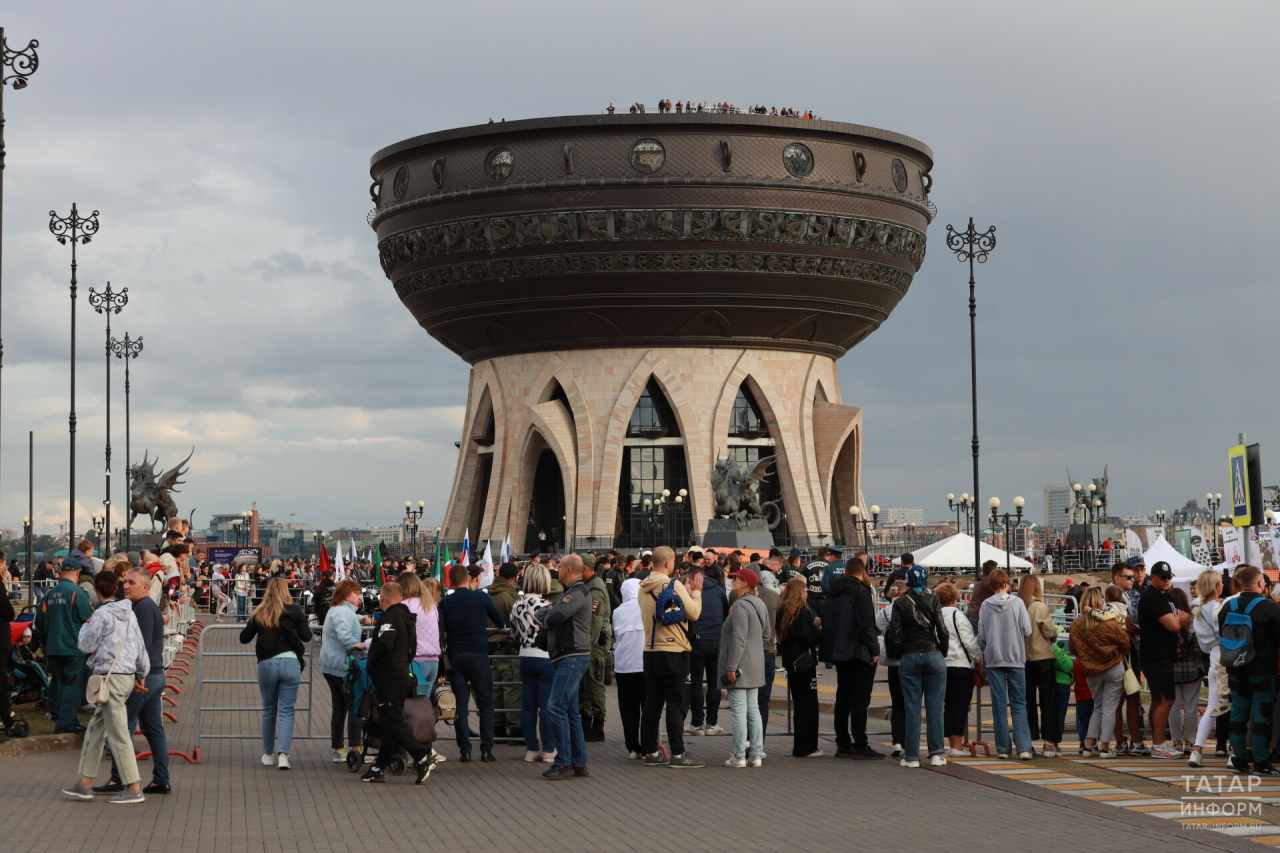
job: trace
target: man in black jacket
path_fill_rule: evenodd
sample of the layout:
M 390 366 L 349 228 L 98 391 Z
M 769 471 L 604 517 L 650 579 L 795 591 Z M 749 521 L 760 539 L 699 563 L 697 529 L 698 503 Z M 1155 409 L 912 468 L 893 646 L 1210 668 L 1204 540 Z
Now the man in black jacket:
M 836 757 L 868 760 L 883 759 L 883 755 L 869 746 L 867 735 L 867 716 L 880 649 L 875 624 L 874 599 L 864 560 L 856 557 L 845 566 L 842 574 L 831 581 L 827 595 L 820 653 L 820 660 L 835 664 L 837 676 L 837 691 L 834 712 L 834 722 L 837 740 Z
M 367 666 L 367 672 L 374 685 L 374 700 L 378 707 L 378 733 L 381 748 L 374 763 L 361 778 L 361 782 L 384 783 L 384 768 L 388 766 L 397 745 L 413 756 L 416 772 L 415 785 L 424 782 L 435 767 L 432 751 L 417 740 L 404 715 L 404 702 L 416 688 L 416 681 L 408 670 L 417 646 L 416 617 L 403 602 L 403 591 L 398 583 L 388 582 L 381 589 L 380 604 L 383 614 L 370 644 Z
M 555 671 L 548 707 L 549 716 L 555 729 L 557 751 L 553 766 L 542 774 L 546 779 L 555 780 L 589 776 L 585 743 L 579 712 L 579 692 L 581 679 L 590 662 L 591 642 L 592 601 L 590 591 L 583 579 L 584 563 L 578 555 L 570 554 L 560 564 L 560 579 L 566 590 L 556 602 L 542 614 L 542 625 L 548 629 L 548 649 Z
M 1266 596 L 1266 581 L 1260 568 L 1247 566 L 1237 570 L 1233 575 L 1242 593 L 1219 609 L 1218 618 L 1225 649 L 1228 638 L 1226 625 L 1230 616 L 1237 623 L 1245 613 L 1251 623 L 1252 644 L 1255 654 L 1254 661 L 1243 666 L 1228 668 L 1231 703 L 1229 735 L 1234 754 L 1227 765 L 1234 773 L 1249 773 L 1250 745 L 1254 761 L 1252 773 L 1261 776 L 1280 777 L 1280 771 L 1268 760 L 1277 686 L 1277 648 L 1280 643 L 1280 607 Z M 1252 723 L 1252 744 L 1247 736 Z

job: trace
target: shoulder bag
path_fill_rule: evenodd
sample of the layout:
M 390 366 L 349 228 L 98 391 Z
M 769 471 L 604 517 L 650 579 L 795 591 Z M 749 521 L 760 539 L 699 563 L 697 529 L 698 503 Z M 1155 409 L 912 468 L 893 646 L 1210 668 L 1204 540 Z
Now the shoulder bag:
M 974 685 L 979 688 L 986 686 L 987 682 L 984 666 L 982 662 L 976 661 L 972 657 L 960 636 L 960 632 L 956 620 L 956 612 L 953 612 L 953 628 L 955 629 L 956 641 L 960 646 L 970 664 L 973 671 L 973 677 Z
M 127 640 L 129 624 L 126 620 L 122 637 L 109 670 L 105 675 L 91 674 L 87 682 L 85 698 L 88 703 L 96 705 L 107 705 L 110 700 L 110 687 L 109 678 L 113 673 L 115 667 L 119 660 Z
M 1141 689 L 1141 683 L 1133 668 L 1131 655 L 1124 655 L 1124 690 L 1126 695 L 1137 695 Z

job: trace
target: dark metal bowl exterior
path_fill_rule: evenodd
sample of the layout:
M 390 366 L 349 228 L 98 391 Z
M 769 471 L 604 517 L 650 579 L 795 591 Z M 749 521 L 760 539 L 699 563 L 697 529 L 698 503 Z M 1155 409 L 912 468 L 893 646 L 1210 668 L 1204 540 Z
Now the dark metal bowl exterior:
M 925 255 L 932 153 L 925 145 L 900 134 L 844 123 L 762 116 L 670 113 L 558 117 L 460 128 L 417 137 L 377 152 L 371 165 L 380 261 L 402 301 L 427 331 L 469 362 L 512 353 L 604 346 L 745 346 L 813 352 L 838 357 L 877 328 L 905 294 Z

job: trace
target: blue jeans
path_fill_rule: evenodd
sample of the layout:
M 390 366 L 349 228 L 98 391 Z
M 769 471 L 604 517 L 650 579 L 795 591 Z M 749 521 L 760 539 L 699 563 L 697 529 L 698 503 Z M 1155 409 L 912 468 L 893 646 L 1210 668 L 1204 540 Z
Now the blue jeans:
M 235 601 L 237 621 L 242 622 L 246 621 L 248 610 L 248 595 L 234 595 Z
M 994 734 L 998 754 L 1006 755 L 1011 754 L 1010 736 L 1008 718 L 1012 715 L 1014 744 L 1019 752 L 1032 752 L 1032 744 L 1026 709 L 1025 666 L 1009 667 L 986 667 L 990 687 Z
M 258 663 L 258 682 L 263 705 L 262 733 L 264 754 L 289 753 L 294 723 L 294 708 L 300 682 L 301 667 L 297 658 L 272 658 Z M 277 719 L 279 725 L 277 738 Z
M 920 718 L 922 699 L 924 704 L 927 726 L 927 743 L 930 756 L 943 754 L 945 742 L 943 733 L 944 705 L 947 678 L 945 660 L 939 651 L 904 654 L 900 660 L 899 671 L 904 706 L 905 724 L 903 747 L 905 760 L 919 760 Z
M 759 688 L 737 688 L 729 687 L 728 691 L 733 719 L 733 758 L 749 758 L 763 755 L 763 729 L 760 716 L 758 697 Z
M 522 685 L 521 695 L 522 699 L 520 718 L 526 749 L 531 752 L 555 752 L 557 743 L 554 727 L 550 717 L 549 706 L 555 670 L 549 658 L 524 656 L 519 658 L 519 668 Z
M 153 773 L 152 782 L 159 785 L 170 785 L 168 744 L 162 717 L 162 696 L 166 681 L 163 671 L 149 673 L 144 681 L 148 690 L 145 694 L 133 692 L 125 704 L 129 731 L 141 730 L 152 754 Z M 113 756 L 111 770 L 111 782 L 122 782 Z
M 472 749 L 469 716 L 469 697 L 474 692 L 478 713 L 481 752 L 492 752 L 495 720 L 493 694 L 493 674 L 488 654 L 451 654 L 449 680 L 457 701 L 457 716 L 455 720 L 456 741 L 461 754 L 470 754 Z
M 590 654 L 581 654 L 561 658 L 553 662 L 554 674 L 548 705 L 548 712 L 553 726 L 555 740 L 558 750 L 554 763 L 558 766 L 586 767 L 587 757 L 579 707 L 579 683 L 590 662 Z

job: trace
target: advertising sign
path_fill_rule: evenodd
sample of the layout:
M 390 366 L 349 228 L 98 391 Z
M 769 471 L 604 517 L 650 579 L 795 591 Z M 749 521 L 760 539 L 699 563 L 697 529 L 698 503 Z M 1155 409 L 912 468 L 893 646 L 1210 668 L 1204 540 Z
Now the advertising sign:
M 1223 543 L 1223 562 L 1233 567 L 1245 562 L 1245 533 L 1241 528 L 1224 528 L 1222 533 Z
M 261 548 L 257 546 L 211 546 L 207 548 L 209 560 L 213 563 L 232 566 L 239 557 L 239 563 L 259 563 L 261 556 Z

